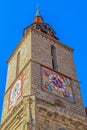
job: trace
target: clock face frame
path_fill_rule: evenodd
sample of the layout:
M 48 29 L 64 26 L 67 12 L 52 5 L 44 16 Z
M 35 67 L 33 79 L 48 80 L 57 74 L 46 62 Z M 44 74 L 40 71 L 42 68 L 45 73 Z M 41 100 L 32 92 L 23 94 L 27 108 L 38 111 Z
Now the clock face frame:
M 16 105 L 17 102 L 22 95 L 22 91 L 23 81 L 23 74 L 21 74 L 13 84 L 10 89 L 9 99 L 8 110 L 9 110 Z
M 49 93 L 54 95 L 58 97 L 60 97 L 64 99 L 66 99 L 72 101 L 74 100 L 73 95 L 73 93 L 71 85 L 71 78 L 68 77 L 64 75 L 54 71 L 52 69 L 42 66 L 41 65 L 42 73 L 42 90 Z

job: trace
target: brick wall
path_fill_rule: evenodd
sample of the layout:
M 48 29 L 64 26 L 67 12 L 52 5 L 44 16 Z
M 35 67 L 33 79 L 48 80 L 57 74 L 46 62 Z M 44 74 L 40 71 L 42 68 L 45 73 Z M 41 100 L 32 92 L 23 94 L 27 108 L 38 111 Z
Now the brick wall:
M 65 110 L 65 108 L 58 107 L 57 109 L 57 107 L 54 103 L 54 105 L 49 103 L 49 104 L 46 102 L 42 100 L 37 99 L 36 104 L 37 102 L 36 109 L 37 107 L 36 114 L 36 130 L 87 130 L 87 121 L 85 117 L 72 112 L 72 111 Z
M 20 56 L 19 73 L 19 75 L 22 70 L 24 74 L 23 89 L 23 96 L 34 94 L 38 97 L 37 98 L 47 102 L 48 106 L 51 102 L 51 104 L 55 104 L 54 103 L 57 98 L 60 102 L 61 100 L 62 105 L 58 106 L 56 108 L 57 109 L 60 107 L 78 114 L 85 115 L 85 111 L 83 105 L 81 97 L 80 87 L 79 86 L 79 82 L 77 81 L 77 77 L 73 59 L 72 52 L 73 50 L 69 47 L 42 33 L 34 29 L 29 29 L 31 30 L 28 30 L 24 37 L 15 50 L 8 61 L 8 70 L 6 88 L 6 92 L 4 98 L 3 113 L 2 122 L 9 114 L 7 107 L 8 107 L 9 96 L 9 92 L 11 85 L 16 79 L 16 74 L 17 56 L 17 55 L 20 50 Z M 52 69 L 52 64 L 51 49 L 51 45 L 53 45 L 56 47 L 56 51 L 58 68 L 58 72 L 59 72 L 71 78 L 71 87 L 73 92 L 74 100 L 73 102 L 54 95 L 50 93 L 48 93 L 42 90 L 42 77 L 41 64 L 48 67 Z M 53 123 L 50 129 L 50 126 L 49 129 L 51 130 L 52 126 L 53 127 L 56 129 L 58 129 L 55 124 Z M 52 108 L 52 106 L 49 106 L 49 108 L 56 109 L 54 108 L 56 107 Z M 42 124 L 42 128 L 43 130 L 45 129 L 43 125 Z M 43 118 L 41 116 L 37 118 Z
M 57 99 L 61 100 L 63 104 L 62 106 L 66 109 L 70 111 L 76 112 L 76 113 L 80 114 L 85 115 L 85 111 L 84 109 L 82 100 L 80 91 L 79 87 L 79 83 L 73 80 L 72 79 L 71 87 L 73 92 L 74 100 L 75 101 L 72 101 L 65 99 L 62 98 L 54 95 L 47 92 L 43 91 L 41 85 L 42 87 L 41 77 L 42 79 L 41 68 L 40 64 L 38 64 L 34 62 L 32 62 L 31 66 L 32 66 L 31 70 L 32 80 L 31 82 L 32 86 L 31 85 L 32 90 L 32 94 L 38 95 L 37 96 L 37 97 L 46 101 L 49 103 L 49 102 L 51 103 L 55 103 L 53 102 Z
M 77 79 L 76 71 L 75 68 L 72 53 L 72 49 L 66 46 L 59 42 L 57 42 L 48 37 L 44 35 L 40 32 L 38 32 L 35 30 L 33 31 L 32 32 L 31 38 L 32 42 L 32 61 L 33 61 L 31 66 L 32 66 L 31 72 L 32 78 L 32 93 L 36 94 L 39 98 L 43 98 L 42 99 L 53 103 L 54 101 L 57 97 L 52 94 L 50 94 L 41 90 L 41 68 L 40 64 L 42 64 L 52 69 L 52 64 L 51 49 L 51 45 L 54 45 L 56 48 L 57 59 L 58 67 L 58 72 L 60 72 L 65 75 L 69 76 L 72 80 L 71 87 L 73 92 L 74 100 L 73 102 L 65 100 L 66 99 L 59 98 L 63 103 L 66 109 L 70 110 L 71 111 L 77 112 L 77 113 L 85 115 L 85 112 L 82 100 L 80 89 L 80 85 Z
M 66 46 L 58 41 L 54 40 L 53 41 L 50 37 L 46 36 L 42 33 L 35 30 L 36 31 L 32 31 L 31 37 L 32 47 L 32 59 L 48 67 L 52 68 L 52 64 L 51 49 L 51 45 L 54 45 L 56 49 L 57 60 L 58 70 L 60 72 L 76 80 L 77 80 L 77 77 L 75 68 L 72 54 L 73 52 L 73 50 L 67 46 Z

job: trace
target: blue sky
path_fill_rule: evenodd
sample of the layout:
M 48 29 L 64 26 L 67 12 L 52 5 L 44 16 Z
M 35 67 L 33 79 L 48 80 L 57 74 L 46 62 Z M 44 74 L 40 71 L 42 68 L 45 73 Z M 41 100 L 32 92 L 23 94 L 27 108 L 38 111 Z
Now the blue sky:
M 87 106 L 87 84 L 86 86 L 87 78 L 87 74 L 86 76 L 87 70 L 87 0 L 13 0 L 15 1 L 9 0 L 0 0 L 0 117 L 2 108 L 3 98 L 6 82 L 7 66 L 6 62 L 9 57 L 21 39 L 23 35 L 23 29 L 27 26 L 31 24 L 35 15 L 36 11 L 36 5 L 39 4 L 40 6 L 40 10 L 41 14 L 44 19 L 45 22 L 50 24 L 54 29 L 56 31 L 57 35 L 62 42 L 71 47 L 74 48 L 74 52 L 73 57 L 74 55 L 75 66 L 77 71 L 77 75 L 80 82 L 80 86 L 84 103 L 84 106 Z

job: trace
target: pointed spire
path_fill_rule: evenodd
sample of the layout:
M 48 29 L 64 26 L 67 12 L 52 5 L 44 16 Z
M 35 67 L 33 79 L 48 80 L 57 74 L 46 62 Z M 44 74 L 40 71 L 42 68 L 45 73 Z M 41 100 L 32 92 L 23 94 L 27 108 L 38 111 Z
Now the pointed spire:
M 37 8 L 36 15 L 34 19 L 33 23 L 44 23 L 43 18 L 41 17 L 39 9 L 41 7 L 38 5 L 35 7 Z
M 37 8 L 36 17 L 39 16 L 40 16 L 40 11 L 39 10 L 40 6 L 38 5 L 35 7 Z

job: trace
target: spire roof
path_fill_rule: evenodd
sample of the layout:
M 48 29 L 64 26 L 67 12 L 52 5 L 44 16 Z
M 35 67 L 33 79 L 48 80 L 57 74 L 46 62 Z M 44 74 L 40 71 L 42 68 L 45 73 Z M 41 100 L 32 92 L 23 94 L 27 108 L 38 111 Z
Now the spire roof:
M 32 24 L 26 28 L 25 29 L 25 30 L 31 26 L 36 29 L 50 36 L 56 38 L 54 39 L 60 40 L 56 37 L 56 33 L 50 25 L 44 22 L 43 18 L 40 14 L 39 8 L 40 8 L 38 4 L 36 7 L 37 8 L 36 15 L 35 16 Z
M 40 9 L 39 5 L 36 6 L 37 10 L 36 13 L 36 17 L 39 16 L 40 16 L 40 14 L 39 7 Z
M 40 8 L 38 4 L 36 7 L 37 8 L 36 15 L 34 19 L 33 23 L 44 23 L 43 19 L 40 14 L 39 8 Z

